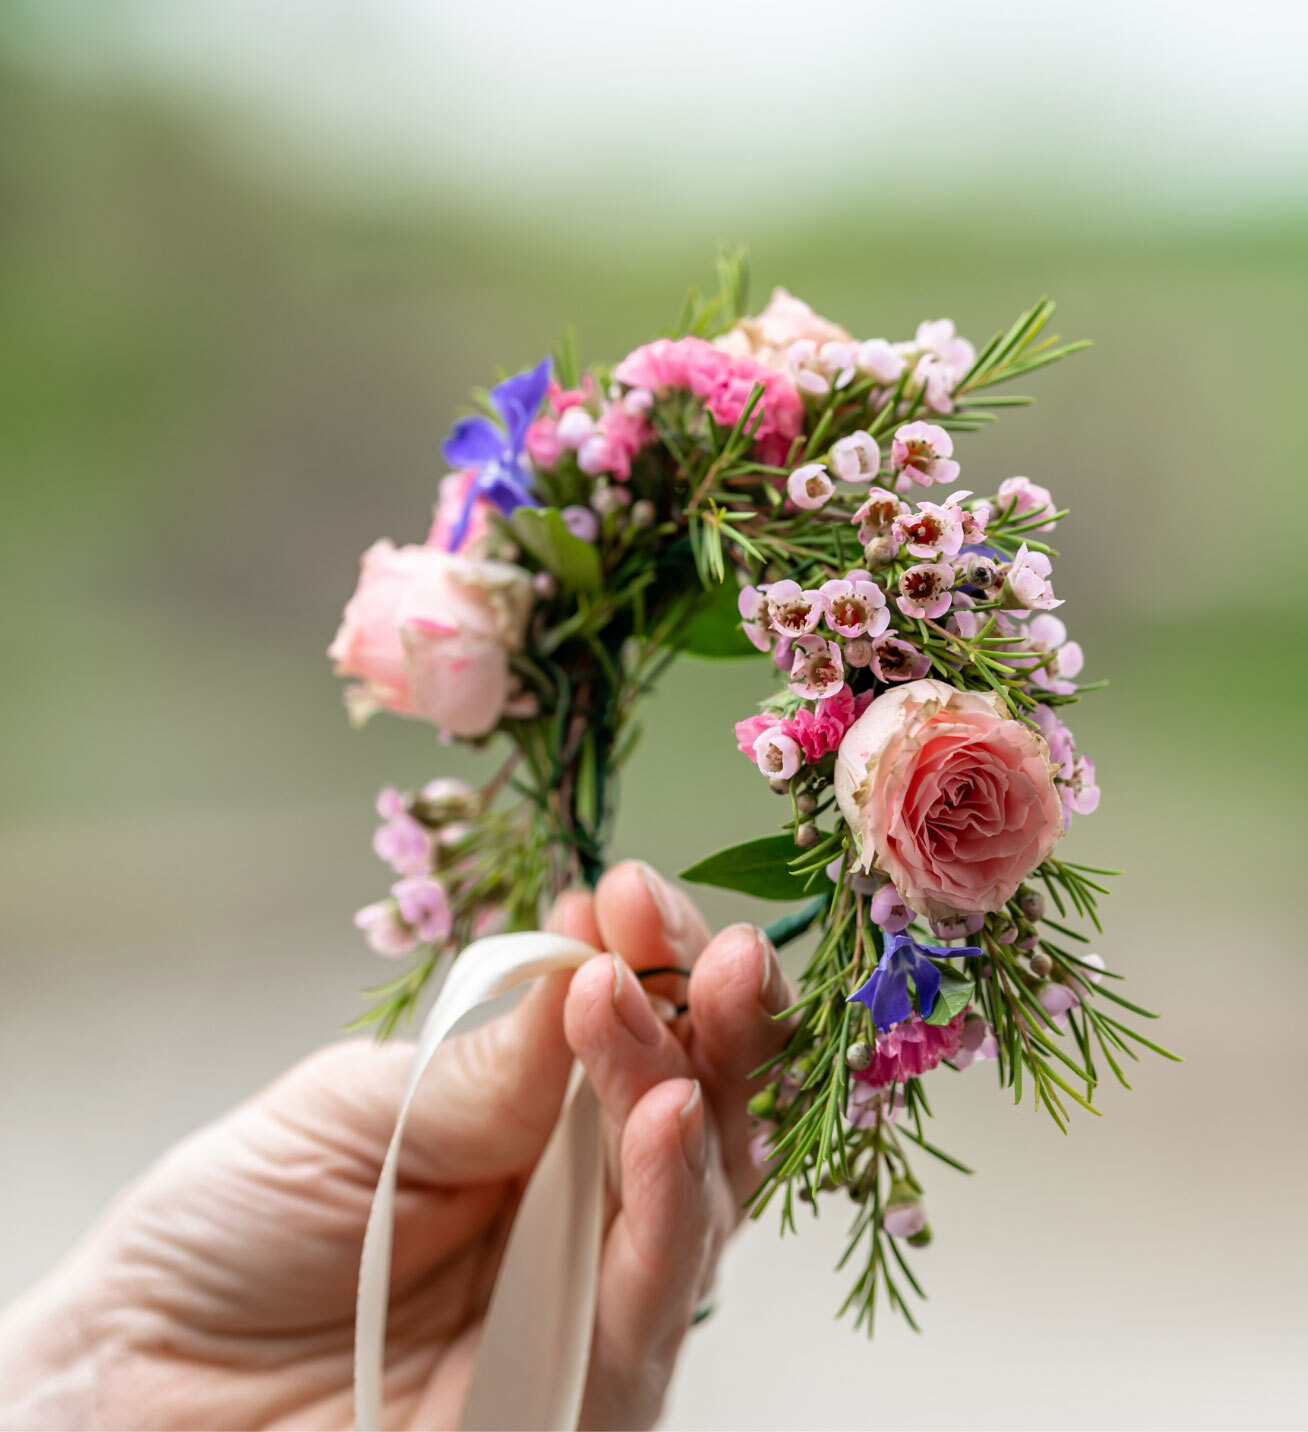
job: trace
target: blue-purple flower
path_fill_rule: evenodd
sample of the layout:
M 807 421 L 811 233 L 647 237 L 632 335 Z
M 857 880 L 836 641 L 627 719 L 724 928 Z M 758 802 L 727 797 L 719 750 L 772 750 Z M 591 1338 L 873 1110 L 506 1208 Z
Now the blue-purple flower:
M 455 468 L 477 473 L 464 498 L 464 506 L 450 534 L 449 550 L 456 552 L 464 539 L 476 502 L 480 499 L 491 502 L 506 516 L 522 506 L 538 506 L 540 501 L 531 492 L 531 474 L 522 461 L 527 430 L 545 395 L 551 372 L 551 359 L 547 356 L 536 367 L 521 372 L 490 389 L 490 400 L 502 422 L 502 427 L 483 416 L 469 417 L 456 422 L 442 447 L 443 456 Z
M 909 1019 L 914 1011 L 907 984 L 911 976 L 916 989 L 919 1013 L 924 1020 L 930 1016 L 941 984 L 940 971 L 929 956 L 941 959 L 980 956 L 984 952 L 978 947 L 945 947 L 920 944 L 905 932 L 885 935 L 884 953 L 869 979 L 846 1001 L 863 1003 L 869 1010 L 875 1027 L 884 1032 L 894 1025 Z

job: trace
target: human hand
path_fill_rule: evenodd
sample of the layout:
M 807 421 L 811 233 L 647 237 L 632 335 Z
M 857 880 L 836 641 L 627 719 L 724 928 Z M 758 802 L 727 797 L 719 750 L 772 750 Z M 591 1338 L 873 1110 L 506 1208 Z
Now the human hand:
M 549 928 L 620 953 L 539 982 L 511 1012 L 441 1046 L 412 1110 L 399 1170 L 385 1390 L 387 1426 L 454 1426 L 473 1366 L 483 1317 L 518 1198 L 556 1120 L 574 1053 L 582 1061 L 604 1107 L 615 1184 L 601 1261 L 597 1318 L 582 1424 L 589 1427 L 648 1426 L 658 1414 L 682 1340 L 756 1175 L 748 1150 L 749 1072 L 782 1048 L 789 1028 L 771 1017 L 795 998 L 766 939 L 750 926 L 732 926 L 713 939 L 690 901 L 642 864 L 626 863 L 607 873 L 593 896 L 571 891 L 556 904 Z M 18 1427 L 347 1427 L 351 1423 L 354 1295 L 363 1230 L 413 1055 L 411 1045 L 344 1042 L 318 1052 L 243 1106 L 182 1142 L 122 1196 L 65 1264 L 0 1318 L 0 1425 Z M 692 963 L 688 1014 L 667 1023 L 633 971 Z

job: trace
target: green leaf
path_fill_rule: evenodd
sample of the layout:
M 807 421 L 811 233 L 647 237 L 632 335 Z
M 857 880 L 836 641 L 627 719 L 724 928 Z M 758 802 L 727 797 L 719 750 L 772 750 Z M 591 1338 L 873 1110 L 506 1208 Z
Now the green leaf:
M 947 1024 L 973 1001 L 975 994 L 974 983 L 971 978 L 947 966 L 940 967 L 941 986 L 931 1013 L 924 1022 L 934 1026 L 942 1026 Z
M 738 590 L 733 582 L 722 582 L 709 589 L 704 605 L 693 615 L 673 638 L 673 645 L 683 653 L 707 659 L 730 659 L 756 656 L 756 650 L 742 632 L 738 607 Z
M 754 840 L 722 850 L 681 872 L 681 879 L 771 900 L 797 900 L 828 892 L 834 887 L 824 873 L 815 877 L 796 874 L 789 869 L 789 862 L 801 854 L 790 834 L 783 833 Z
M 600 559 L 596 547 L 575 536 L 568 528 L 560 512 L 553 508 L 520 507 L 509 518 L 509 526 L 521 545 L 568 588 L 593 593 L 599 590 L 601 579 Z

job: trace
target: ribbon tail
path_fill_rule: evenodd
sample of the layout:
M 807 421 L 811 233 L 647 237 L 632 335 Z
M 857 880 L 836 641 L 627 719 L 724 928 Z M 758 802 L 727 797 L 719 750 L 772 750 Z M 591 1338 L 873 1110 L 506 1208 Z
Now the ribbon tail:
M 564 1111 L 529 1185 L 518 1216 L 531 1212 L 531 1226 L 546 1232 L 520 1237 L 516 1223 L 496 1285 L 473 1376 L 473 1392 L 497 1377 L 514 1404 L 511 1413 L 484 1393 L 475 1411 L 483 1427 L 573 1428 L 585 1378 L 594 1309 L 604 1188 L 599 1150 L 599 1111 L 593 1092 L 575 1069 Z M 357 1297 L 354 1366 L 356 1426 L 363 1432 L 377 1432 L 382 1422 L 386 1332 L 398 1167 L 405 1126 L 416 1092 L 440 1044 L 472 1009 L 540 975 L 580 966 L 598 953 L 589 944 L 546 932 L 492 936 L 468 947 L 455 960 L 422 1029 L 408 1083 L 382 1167 L 363 1242 Z M 561 1359 L 547 1379 L 538 1363 L 528 1372 L 518 1348 L 507 1346 L 499 1339 L 526 1335 L 500 1306 L 516 1302 L 556 1336 L 534 1348 L 533 1355 Z M 566 1242 L 573 1236 L 594 1242 Z
M 543 1432 L 572 1432 L 578 1425 L 587 1375 L 597 1296 L 605 1188 L 599 1100 L 579 1064 L 575 1066 L 562 1114 L 526 1189 L 507 1244 L 484 1324 L 476 1364 L 460 1421 L 460 1429 L 539 1429 Z

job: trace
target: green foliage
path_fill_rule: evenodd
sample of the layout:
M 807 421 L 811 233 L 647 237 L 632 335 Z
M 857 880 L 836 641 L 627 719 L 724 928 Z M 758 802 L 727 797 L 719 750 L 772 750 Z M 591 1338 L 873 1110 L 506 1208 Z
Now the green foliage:
M 927 1024 L 935 1026 L 947 1025 L 957 1014 L 962 1013 L 975 998 L 975 985 L 971 978 L 949 966 L 944 966 L 940 968 L 941 986 L 931 1013 L 925 1020 Z
M 558 509 L 522 507 L 513 513 L 508 524 L 515 538 L 546 569 L 555 575 L 566 588 L 588 593 L 598 592 L 601 582 L 601 567 L 599 554 L 595 546 L 577 537 L 571 532 Z
M 761 838 L 724 849 L 698 862 L 680 874 L 682 879 L 769 900 L 796 900 L 835 888 L 823 872 L 804 875 L 790 868 L 796 857 L 803 858 L 790 834 L 785 833 Z
M 674 640 L 675 647 L 685 654 L 708 659 L 737 659 L 757 656 L 757 652 L 742 633 L 737 601 L 738 589 L 734 582 L 722 582 L 710 588 L 703 606 L 686 623 Z

